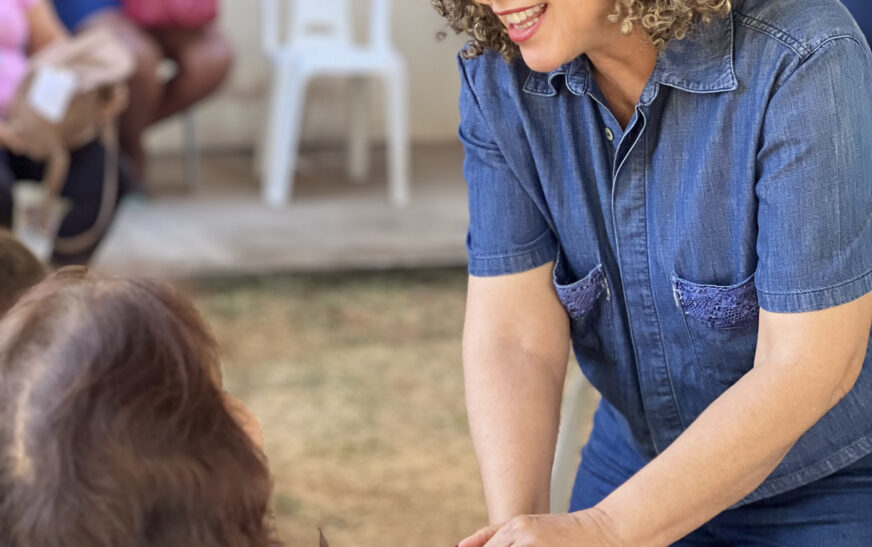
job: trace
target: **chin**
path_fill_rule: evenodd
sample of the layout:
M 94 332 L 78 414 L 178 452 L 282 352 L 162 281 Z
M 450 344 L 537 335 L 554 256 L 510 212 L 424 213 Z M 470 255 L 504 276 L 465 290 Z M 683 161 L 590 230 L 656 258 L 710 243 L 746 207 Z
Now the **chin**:
M 566 60 L 562 57 L 542 51 L 537 51 L 532 48 L 528 49 L 521 47 L 521 55 L 526 65 L 532 70 L 536 72 L 546 73 L 554 70 L 566 63 Z

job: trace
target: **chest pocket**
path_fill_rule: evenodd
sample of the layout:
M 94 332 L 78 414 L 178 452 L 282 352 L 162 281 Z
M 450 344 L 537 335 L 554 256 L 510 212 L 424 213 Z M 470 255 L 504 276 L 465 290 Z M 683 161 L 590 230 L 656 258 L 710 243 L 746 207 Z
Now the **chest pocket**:
M 673 275 L 673 289 L 676 302 L 683 313 L 687 330 L 693 344 L 698 365 L 702 374 L 726 386 L 732 385 L 753 368 L 759 321 L 759 305 L 753 276 L 736 285 L 726 286 L 697 284 Z
M 582 368 L 587 364 L 613 364 L 615 352 L 614 326 L 610 302 L 610 294 L 606 277 L 600 263 L 580 279 L 558 258 L 554 271 L 554 284 L 560 301 L 570 317 L 572 344 Z

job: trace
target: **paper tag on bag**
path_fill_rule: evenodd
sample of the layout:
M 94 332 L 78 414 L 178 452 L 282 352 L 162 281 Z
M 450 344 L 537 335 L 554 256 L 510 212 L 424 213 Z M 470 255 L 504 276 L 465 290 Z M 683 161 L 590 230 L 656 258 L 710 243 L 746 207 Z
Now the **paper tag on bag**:
M 28 95 L 28 103 L 38 114 L 51 123 L 58 124 L 64 119 L 77 88 L 77 78 L 74 72 L 48 66 L 39 69 L 35 77 Z

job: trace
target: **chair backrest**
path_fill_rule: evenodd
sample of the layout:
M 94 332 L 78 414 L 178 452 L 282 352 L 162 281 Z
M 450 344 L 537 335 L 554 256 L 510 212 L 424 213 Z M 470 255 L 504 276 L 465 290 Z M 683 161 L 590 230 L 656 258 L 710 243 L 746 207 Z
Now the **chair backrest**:
M 349 44 L 353 42 L 352 3 L 362 0 L 262 0 L 262 36 L 264 49 L 269 52 L 273 52 L 281 46 L 281 27 L 279 3 L 289 4 L 287 24 L 288 34 L 286 44 L 299 41 Z M 375 48 L 389 48 L 391 41 L 391 0 L 364 0 L 369 6 L 369 45 Z
M 304 41 L 337 43 L 348 44 L 352 42 L 351 7 L 350 0 L 292 0 L 292 8 L 289 12 L 290 19 L 289 24 L 290 32 L 289 36 L 291 41 Z
M 392 4 L 391 0 L 369 0 L 370 4 L 370 15 L 369 28 L 370 44 L 376 48 L 389 48 L 391 42 Z

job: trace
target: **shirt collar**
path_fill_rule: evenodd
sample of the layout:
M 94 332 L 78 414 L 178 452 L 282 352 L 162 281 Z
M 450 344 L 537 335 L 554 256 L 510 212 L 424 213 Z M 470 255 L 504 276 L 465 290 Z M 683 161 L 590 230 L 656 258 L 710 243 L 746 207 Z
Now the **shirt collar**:
M 672 40 L 658 58 L 651 81 L 693 93 L 715 93 L 735 90 L 738 86 L 734 68 L 734 25 L 732 16 L 717 19 L 710 24 L 697 27 L 688 37 L 682 40 Z M 524 91 L 535 95 L 552 96 L 557 95 L 558 85 L 561 79 L 569 91 L 576 95 L 587 94 L 591 87 L 591 72 L 589 60 L 583 55 L 549 73 L 530 72 L 523 86 Z

